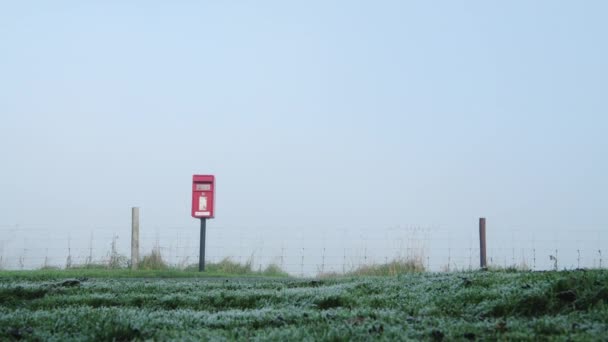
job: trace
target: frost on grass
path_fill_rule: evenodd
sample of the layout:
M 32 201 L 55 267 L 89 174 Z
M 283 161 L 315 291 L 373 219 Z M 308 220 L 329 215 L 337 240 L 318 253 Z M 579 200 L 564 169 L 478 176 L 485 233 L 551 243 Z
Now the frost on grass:
M 61 286 L 62 280 L 48 281 L 0 279 L 0 340 L 242 340 L 367 340 L 371 339 L 406 340 L 529 340 L 569 338 L 573 340 L 593 340 L 608 330 L 608 271 L 579 272 L 469 272 L 444 274 L 414 273 L 388 277 L 358 277 L 339 279 L 146 279 L 90 279 L 80 281 L 79 286 Z

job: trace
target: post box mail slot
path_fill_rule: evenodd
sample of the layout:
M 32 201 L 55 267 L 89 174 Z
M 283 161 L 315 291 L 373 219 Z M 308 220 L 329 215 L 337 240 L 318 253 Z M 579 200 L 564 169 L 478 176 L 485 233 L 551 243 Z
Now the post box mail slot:
M 214 206 L 215 184 L 215 179 L 213 175 L 193 175 L 192 202 L 192 210 L 191 215 L 195 218 L 214 218 Z

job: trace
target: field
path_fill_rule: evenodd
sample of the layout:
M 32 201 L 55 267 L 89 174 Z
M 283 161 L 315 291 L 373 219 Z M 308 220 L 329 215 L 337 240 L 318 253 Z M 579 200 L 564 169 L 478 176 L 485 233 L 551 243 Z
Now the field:
M 82 271 L 67 271 L 0 272 L 0 340 L 72 340 L 119 341 L 142 340 L 319 340 L 342 341 L 379 339 L 384 340 L 574 340 L 608 340 L 608 270 L 585 270 L 554 272 L 508 272 L 504 271 L 445 273 L 412 273 L 389 277 L 368 277 L 309 279 L 298 279 L 283 277 L 222 277 L 202 276 L 195 272 L 178 272 Z

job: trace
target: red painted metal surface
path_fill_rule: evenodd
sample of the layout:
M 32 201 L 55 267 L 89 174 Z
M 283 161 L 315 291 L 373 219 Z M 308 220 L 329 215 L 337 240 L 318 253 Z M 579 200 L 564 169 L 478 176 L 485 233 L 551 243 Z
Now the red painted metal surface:
M 215 194 L 215 177 L 212 175 L 193 175 L 192 192 L 192 208 L 191 215 L 195 218 L 214 218 Z

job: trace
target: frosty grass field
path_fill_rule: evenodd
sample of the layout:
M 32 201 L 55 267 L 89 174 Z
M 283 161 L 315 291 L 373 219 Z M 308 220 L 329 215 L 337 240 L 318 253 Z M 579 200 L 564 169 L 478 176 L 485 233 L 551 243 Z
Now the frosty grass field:
M 578 270 L 557 272 L 504 272 L 412 273 L 389 277 L 366 277 L 315 279 L 236 277 L 202 277 L 195 272 L 181 273 L 180 279 L 169 273 L 99 272 L 95 273 L 58 271 L 0 272 L 0 340 L 93 340 L 97 341 L 162 340 L 323 340 L 341 341 L 382 339 L 387 340 L 576 340 L 587 341 L 608 340 L 608 270 Z

